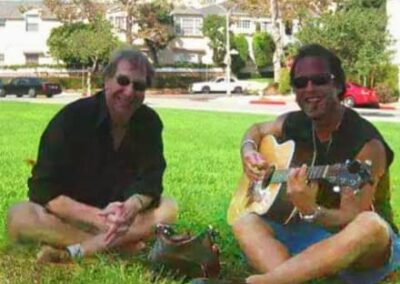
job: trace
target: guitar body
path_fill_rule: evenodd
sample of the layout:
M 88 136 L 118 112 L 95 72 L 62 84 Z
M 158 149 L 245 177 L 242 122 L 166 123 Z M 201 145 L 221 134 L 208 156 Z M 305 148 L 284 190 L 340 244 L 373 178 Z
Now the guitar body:
M 234 194 L 227 212 L 227 220 L 230 225 L 242 215 L 246 213 L 255 213 L 259 215 L 267 214 L 268 218 L 283 224 L 289 217 L 294 207 L 287 201 L 286 194 L 286 185 L 281 183 L 270 183 L 264 190 L 259 190 L 253 186 L 246 174 L 243 174 L 240 180 L 236 191 Z M 277 142 L 274 136 L 268 135 L 263 138 L 260 145 L 259 151 L 263 157 L 270 166 L 274 166 L 275 170 L 288 169 L 291 164 L 295 149 L 295 143 L 291 140 L 285 142 L 281 144 Z
M 295 152 L 295 142 L 291 140 L 279 144 L 271 134 L 262 139 L 259 151 L 269 165 L 268 171 L 260 181 L 251 182 L 244 173 L 241 178 L 237 189 L 231 201 L 227 214 L 227 221 L 231 225 L 242 215 L 248 213 L 255 213 L 259 215 L 265 215 L 268 219 L 283 224 L 288 222 L 296 212 L 294 207 L 288 199 L 286 192 L 286 182 L 290 170 L 290 166 L 300 166 L 300 162 L 309 164 L 310 151 L 303 143 L 297 143 Z M 308 181 L 326 181 L 330 185 L 319 187 L 319 190 L 332 190 L 336 195 L 342 187 L 351 188 L 355 193 L 361 189 L 365 183 L 373 184 L 374 182 L 371 176 L 371 161 L 349 161 L 342 163 L 327 165 L 308 166 L 307 170 L 307 177 Z

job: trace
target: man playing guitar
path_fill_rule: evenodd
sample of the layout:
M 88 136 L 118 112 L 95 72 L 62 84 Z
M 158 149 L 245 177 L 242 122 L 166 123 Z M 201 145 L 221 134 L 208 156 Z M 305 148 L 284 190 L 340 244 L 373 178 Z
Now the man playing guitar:
M 376 128 L 352 110 L 341 105 L 341 98 L 345 90 L 345 76 L 339 59 L 331 52 L 319 45 L 314 44 L 302 47 L 295 59 L 290 74 L 292 87 L 296 95 L 296 100 L 301 110 L 284 114 L 273 121 L 254 124 L 245 134 L 242 142 L 241 153 L 245 173 L 249 180 L 255 182 L 263 178 L 269 167 L 264 156 L 258 151 L 264 136 L 272 135 L 279 141 L 293 140 L 296 146 L 293 160 L 296 166 L 289 171 L 286 194 L 288 199 L 296 209 L 296 215 L 286 224 L 278 223 L 265 216 L 252 213 L 244 213 L 231 223 L 234 234 L 238 241 L 250 264 L 259 274 L 250 276 L 246 281 L 253 284 L 264 283 L 300 283 L 320 277 L 335 274 L 348 283 L 377 283 L 400 264 L 400 243 L 397 236 L 397 227 L 393 224 L 390 203 L 389 168 L 393 160 L 394 154 Z M 364 183 L 359 190 L 354 191 L 342 186 L 340 193 L 332 191 L 322 191 L 322 187 L 331 186 L 308 180 L 307 175 L 308 166 L 342 163 L 348 160 L 371 161 L 371 182 Z

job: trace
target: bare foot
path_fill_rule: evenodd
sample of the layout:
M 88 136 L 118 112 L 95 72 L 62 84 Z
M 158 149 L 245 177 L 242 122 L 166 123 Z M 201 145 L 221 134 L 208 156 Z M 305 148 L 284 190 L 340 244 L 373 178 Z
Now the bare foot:
M 68 251 L 62 249 L 58 249 L 50 246 L 43 246 L 40 250 L 37 255 L 36 262 L 41 264 L 50 263 L 67 263 L 72 261 L 72 260 Z
M 107 250 L 111 248 L 111 244 L 107 243 L 106 238 L 107 233 L 103 233 L 95 236 L 85 241 L 81 244 L 81 246 L 84 256 L 89 256 L 99 252 L 102 252 Z

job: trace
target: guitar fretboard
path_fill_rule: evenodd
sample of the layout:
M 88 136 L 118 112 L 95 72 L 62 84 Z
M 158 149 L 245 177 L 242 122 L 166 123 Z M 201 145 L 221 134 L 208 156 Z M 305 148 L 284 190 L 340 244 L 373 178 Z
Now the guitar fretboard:
M 339 172 L 342 168 L 343 167 L 339 164 L 335 164 L 337 165 L 331 165 L 317 166 L 311 167 L 307 169 L 307 179 L 312 180 L 325 179 L 331 176 L 334 176 L 339 173 Z M 270 183 L 282 183 L 286 182 L 289 174 L 290 169 L 287 169 L 283 170 L 275 170 L 271 178 Z

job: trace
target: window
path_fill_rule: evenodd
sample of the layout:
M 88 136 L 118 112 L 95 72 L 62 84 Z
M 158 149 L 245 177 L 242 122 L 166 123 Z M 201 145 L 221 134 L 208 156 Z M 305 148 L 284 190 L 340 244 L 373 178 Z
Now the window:
M 262 32 L 266 32 L 270 31 L 271 25 L 269 22 L 261 22 L 260 25 L 260 29 Z
M 26 53 L 25 56 L 25 63 L 28 64 L 35 64 L 35 65 L 39 64 L 39 54 L 37 53 Z
M 176 18 L 175 23 L 175 30 L 177 34 L 187 36 L 201 36 L 202 34 L 202 18 L 198 17 L 179 17 L 181 18 Z
M 126 17 L 122 16 L 115 16 L 114 18 L 113 16 L 112 22 L 114 27 L 118 29 L 125 30 L 126 28 Z
M 6 23 L 6 19 L 4 18 L 0 18 L 0 27 L 5 27 Z
M 250 20 L 240 20 L 237 22 L 237 26 L 239 29 L 246 30 L 250 29 Z
M 292 35 L 293 33 L 293 27 L 292 22 L 286 21 L 284 25 L 285 29 L 285 34 L 288 35 Z
M 179 52 L 174 54 L 174 59 L 175 63 L 183 62 L 187 62 L 198 63 L 197 59 L 197 55 L 195 53 L 185 52 Z
M 26 15 L 25 22 L 26 20 L 26 31 L 30 32 L 33 31 L 38 31 L 39 29 L 39 16 L 37 15 Z

